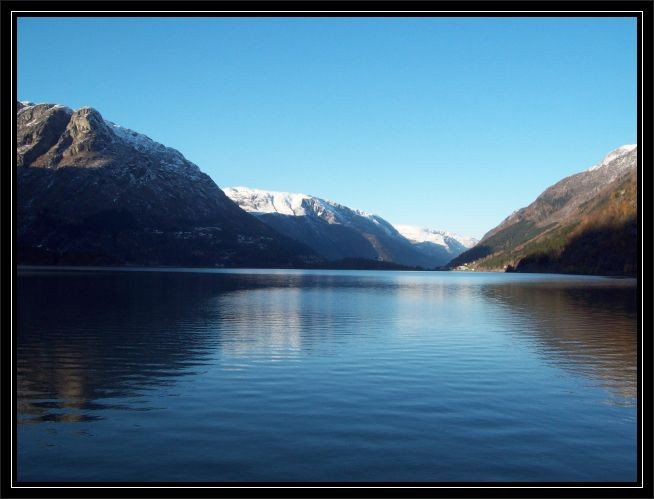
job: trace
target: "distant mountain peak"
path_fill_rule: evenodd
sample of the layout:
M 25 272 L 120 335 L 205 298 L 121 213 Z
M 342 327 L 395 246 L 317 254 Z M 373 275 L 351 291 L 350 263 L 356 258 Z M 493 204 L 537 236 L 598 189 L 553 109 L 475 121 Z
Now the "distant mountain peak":
M 472 237 L 464 236 L 447 231 L 402 224 L 396 224 L 395 227 L 402 235 L 411 241 L 417 243 L 431 243 L 443 246 L 448 247 L 452 240 L 457 242 L 465 248 L 468 249 L 477 244 L 478 240 Z
M 306 210 L 303 206 L 304 201 L 313 198 L 303 193 L 294 193 L 274 191 L 238 186 L 223 188 L 224 192 L 242 208 L 251 213 L 278 213 L 283 215 L 298 216 L 303 216 L 307 214 Z
M 439 242 L 410 240 L 395 227 L 378 215 L 348 207 L 332 201 L 301 193 L 271 191 L 240 186 L 224 188 L 224 193 L 240 206 L 277 230 L 306 244 L 327 258 L 356 257 L 378 259 L 409 265 L 418 265 L 430 268 L 440 265 L 469 248 L 476 241 L 446 232 L 431 234 L 432 240 L 440 237 Z
M 297 216 L 303 216 L 314 214 L 325 219 L 331 223 L 342 223 L 338 215 L 345 212 L 367 218 L 375 223 L 379 223 L 380 217 L 368 212 L 351 208 L 333 201 L 302 193 L 282 192 L 239 186 L 224 188 L 224 192 L 245 210 L 255 214 L 277 213 L 282 215 Z

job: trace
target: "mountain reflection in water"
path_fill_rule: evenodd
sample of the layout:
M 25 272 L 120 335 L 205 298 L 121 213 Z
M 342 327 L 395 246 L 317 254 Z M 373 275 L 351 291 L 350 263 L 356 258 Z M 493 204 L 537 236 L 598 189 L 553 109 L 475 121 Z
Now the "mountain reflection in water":
M 568 282 L 546 282 L 526 284 L 509 284 L 484 286 L 480 288 L 484 297 L 501 305 L 510 307 L 513 321 L 521 321 L 527 323 L 518 328 L 506 328 L 533 339 L 533 346 L 543 358 L 557 366 L 583 376 L 613 391 L 622 403 L 635 405 L 637 393 L 637 332 L 635 328 L 638 302 L 637 289 L 627 284 L 620 286 L 613 283 L 608 286 L 595 283 L 586 286 L 572 285 Z

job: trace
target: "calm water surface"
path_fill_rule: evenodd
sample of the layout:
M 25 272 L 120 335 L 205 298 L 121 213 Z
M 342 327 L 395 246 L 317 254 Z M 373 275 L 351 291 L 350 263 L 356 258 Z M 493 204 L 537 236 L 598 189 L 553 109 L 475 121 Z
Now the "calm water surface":
M 637 383 L 637 295 L 634 281 L 593 277 L 515 274 L 336 271 L 170 271 L 44 270 L 20 270 L 17 287 L 18 478 L 22 481 L 618 481 L 636 481 Z

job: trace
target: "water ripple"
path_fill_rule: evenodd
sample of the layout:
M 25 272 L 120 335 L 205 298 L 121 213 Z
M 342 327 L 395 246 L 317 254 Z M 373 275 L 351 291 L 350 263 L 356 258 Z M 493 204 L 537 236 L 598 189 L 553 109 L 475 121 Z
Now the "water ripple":
M 634 480 L 637 389 L 637 299 L 633 281 L 611 279 L 529 275 L 377 272 L 193 271 L 170 270 L 159 272 L 31 271 L 20 273 L 18 287 L 17 374 L 20 478 L 24 480 L 196 480 L 201 481 L 296 480 L 461 481 Z

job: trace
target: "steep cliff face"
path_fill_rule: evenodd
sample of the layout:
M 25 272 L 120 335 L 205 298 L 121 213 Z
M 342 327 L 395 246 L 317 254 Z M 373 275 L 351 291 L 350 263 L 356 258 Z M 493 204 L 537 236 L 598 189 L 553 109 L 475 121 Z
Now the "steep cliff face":
M 603 274 L 633 274 L 637 272 L 637 150 L 635 146 L 623 146 L 608 154 L 601 162 L 585 171 L 564 179 L 544 191 L 532 204 L 515 212 L 498 226 L 487 233 L 476 246 L 449 262 L 451 269 L 463 265 L 480 270 L 503 270 Z
M 143 135 L 105 120 L 92 108 L 71 109 L 61 105 L 28 103 L 18 105 L 17 127 L 18 243 L 18 260 L 23 263 L 92 263 L 152 265 L 265 266 L 296 266 L 321 260 L 310 249 L 277 233 L 233 203 L 211 179 L 179 152 L 155 142 Z

